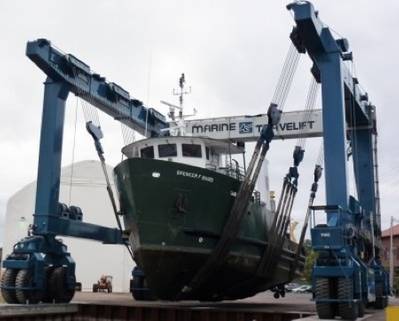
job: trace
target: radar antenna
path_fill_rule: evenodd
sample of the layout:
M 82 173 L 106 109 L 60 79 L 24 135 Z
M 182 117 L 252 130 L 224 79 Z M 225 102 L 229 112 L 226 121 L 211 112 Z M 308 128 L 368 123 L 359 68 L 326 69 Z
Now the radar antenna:
M 165 105 L 169 106 L 169 111 L 168 116 L 172 121 L 175 126 L 171 126 L 162 130 L 163 131 L 169 131 L 171 135 L 185 135 L 185 119 L 189 117 L 197 115 L 197 111 L 194 107 L 193 114 L 189 115 L 184 115 L 183 110 L 184 112 L 184 96 L 191 93 L 191 86 L 186 89 L 185 86 L 186 81 L 184 72 L 182 73 L 179 79 L 179 89 L 173 88 L 172 94 L 179 97 L 179 106 L 162 100 L 160 102 Z M 176 118 L 175 111 L 178 108 L 179 112 Z

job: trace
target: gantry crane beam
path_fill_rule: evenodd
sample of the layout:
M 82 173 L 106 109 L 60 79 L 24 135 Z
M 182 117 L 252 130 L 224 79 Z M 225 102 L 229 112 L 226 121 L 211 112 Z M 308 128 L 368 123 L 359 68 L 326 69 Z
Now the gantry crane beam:
M 141 101 L 131 96 L 129 92 L 115 83 L 106 81 L 106 78 L 96 73 L 93 73 L 88 65 L 71 54 L 65 54 L 55 47 L 46 39 L 39 39 L 27 43 L 26 54 L 53 82 L 62 82 L 66 87 L 66 89 L 90 103 L 109 115 L 127 125 L 146 137 L 157 136 L 162 132 L 160 130 L 168 127 L 165 116 L 154 109 L 145 107 Z
M 368 94 L 362 91 L 357 79 L 353 77 L 352 73 L 346 65 L 341 62 L 352 60 L 352 52 L 349 51 L 349 44 L 347 39 L 335 39 L 330 29 L 318 18 L 318 13 L 310 2 L 306 1 L 301 1 L 287 6 L 287 8 L 293 10 L 296 26 L 291 36 L 292 41 L 297 48 L 299 52 L 303 53 L 307 52 L 314 64 L 312 68 L 312 72 L 318 82 L 321 82 L 322 74 L 320 68 L 322 68 L 321 63 L 322 58 L 330 55 L 325 64 L 331 61 L 333 54 L 340 58 L 340 67 L 339 72 L 334 68 L 336 75 L 340 78 L 344 93 L 344 98 L 347 120 L 350 125 L 361 125 L 368 126 L 370 123 L 370 114 L 369 109 Z M 356 124 L 351 123 L 356 119 Z

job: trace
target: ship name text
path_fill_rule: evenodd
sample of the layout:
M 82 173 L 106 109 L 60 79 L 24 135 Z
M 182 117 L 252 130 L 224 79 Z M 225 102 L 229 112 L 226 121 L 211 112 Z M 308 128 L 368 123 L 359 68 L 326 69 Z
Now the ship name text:
M 214 178 L 212 177 L 207 176 L 197 173 L 184 171 L 182 170 L 177 170 L 177 176 L 182 176 L 191 178 L 200 180 L 205 181 L 212 183 L 214 182 Z

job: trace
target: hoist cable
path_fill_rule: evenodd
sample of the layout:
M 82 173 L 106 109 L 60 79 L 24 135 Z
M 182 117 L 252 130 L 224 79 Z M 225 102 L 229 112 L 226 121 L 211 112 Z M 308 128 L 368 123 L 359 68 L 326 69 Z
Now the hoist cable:
M 302 121 L 307 123 L 310 119 L 315 106 L 316 101 L 319 87 L 317 83 L 314 79 L 313 76 L 312 78 L 308 93 L 305 108 L 305 113 Z M 303 137 L 299 139 L 299 145 L 304 145 L 305 140 L 306 142 L 306 137 Z
M 311 118 L 313 111 L 315 107 L 318 95 L 319 89 L 319 85 L 314 78 L 315 77 L 312 77 L 307 95 L 307 96 L 304 115 L 302 121 L 305 127 L 303 130 L 302 137 L 298 138 L 296 146 L 300 146 L 304 149 L 306 142 L 307 139 L 306 134 L 310 128 L 305 126 L 309 126 L 308 124 Z
M 323 143 L 322 143 L 320 148 L 316 164 L 322 166 L 324 166 L 324 152 Z
M 297 144 L 295 147 L 293 155 L 294 159 L 294 166 L 289 169 L 286 180 L 293 184 L 293 185 L 289 192 L 290 196 L 284 211 L 279 213 L 282 217 L 278 226 L 277 235 L 278 238 L 285 237 L 286 230 L 289 224 L 294 201 L 296 194 L 297 190 L 298 176 L 298 170 L 297 168 L 301 162 L 303 158 L 304 152 L 304 146 L 306 141 L 306 137 L 297 140 Z M 305 107 L 304 121 L 309 121 L 311 112 L 314 108 L 317 96 L 318 85 L 313 76 L 312 77 L 307 96 Z
M 291 44 L 287 55 L 284 64 L 281 74 L 279 79 L 272 99 L 272 103 L 278 105 L 280 110 L 283 110 L 284 104 L 286 100 L 290 88 L 291 88 L 293 77 L 298 65 L 300 55 L 293 44 Z
M 272 97 L 272 102 L 277 104 L 277 98 L 280 94 L 281 89 L 287 73 L 287 70 L 288 66 L 291 62 L 294 49 L 295 49 L 292 43 L 291 43 L 287 54 L 284 62 L 283 67 L 278 80 L 277 85 L 275 89 L 274 93 Z
M 311 186 L 309 199 L 307 208 L 304 221 L 304 224 L 302 228 L 300 237 L 299 241 L 293 262 L 295 263 L 290 267 L 290 273 L 291 279 L 294 275 L 298 265 L 298 261 L 302 248 L 305 238 L 306 233 L 309 223 L 311 211 L 311 206 L 313 206 L 316 195 L 318 188 L 318 183 L 322 175 L 322 171 L 323 169 L 321 165 L 321 161 L 323 153 L 323 143 L 322 141 L 315 167 L 313 176 L 314 176 L 313 182 Z
M 270 267 L 275 265 L 275 262 L 272 258 L 277 255 L 276 251 L 281 251 L 285 238 L 285 234 L 287 226 L 289 223 L 290 212 L 292 211 L 293 202 L 296 194 L 296 190 L 290 182 L 286 179 L 287 190 L 286 188 L 286 193 L 284 196 L 284 204 L 280 213 L 276 226 L 272 227 L 270 233 L 270 238 L 268 241 L 268 246 L 258 265 L 257 272 L 258 275 L 263 275 L 265 271 L 269 271 Z
M 293 74 L 297 69 L 299 58 L 299 54 L 293 46 L 291 45 L 285 60 L 281 76 L 280 77 L 271 103 L 267 113 L 268 119 L 268 123 L 262 127 L 261 133 L 256 144 L 254 152 L 249 163 L 246 175 L 237 192 L 236 197 L 218 242 L 205 263 L 196 273 L 190 282 L 182 288 L 176 299 L 180 299 L 184 298 L 186 294 L 198 290 L 214 271 L 224 263 L 232 245 L 236 239 L 242 219 L 248 209 L 250 199 L 254 190 L 255 184 L 267 152 L 274 135 L 274 128 L 280 121 L 282 110 L 284 104 L 293 80 Z M 281 201 L 278 206 L 283 207 L 290 206 L 290 204 L 283 204 Z M 244 284 L 249 280 L 245 280 Z
M 283 91 L 282 94 L 281 100 L 279 105 L 281 110 L 283 110 L 288 96 L 289 91 L 291 87 L 294 76 L 294 71 L 297 69 L 300 56 L 299 52 L 298 54 L 297 52 L 295 56 L 294 55 L 293 64 L 291 70 L 289 71 L 287 81 Z
M 228 217 L 222 229 L 219 240 L 205 262 L 199 269 L 187 285 L 183 286 L 176 298 L 178 300 L 183 299 L 190 293 L 197 291 L 216 269 L 226 262 L 225 260 L 230 251 L 232 245 L 236 239 L 241 226 L 241 222 L 244 216 L 247 212 L 251 197 L 264 160 L 274 135 L 274 127 L 279 123 L 282 111 L 278 107 L 282 106 L 285 100 L 292 83 L 293 75 L 299 62 L 299 53 L 291 46 L 284 64 L 283 70 L 276 89 L 274 97 L 268 109 L 268 123 L 262 127 L 261 133 L 256 144 L 255 149 L 248 166 L 247 172 L 240 186 Z
M 284 198 L 283 195 L 287 195 L 286 191 L 288 188 L 288 184 L 287 180 L 284 180 L 283 187 L 282 185 L 281 197 L 279 198 L 278 205 L 276 209 L 275 214 L 273 218 L 273 223 L 272 221 L 271 228 L 273 228 L 273 230 L 277 223 L 277 221 L 279 218 L 278 212 L 279 214 L 281 211 L 283 199 Z
M 291 190 L 290 182 L 287 180 L 284 181 L 286 182 L 285 185 L 286 185 L 285 194 L 281 195 L 281 198 L 283 198 L 283 204 L 280 210 L 277 220 L 274 233 L 272 234 L 275 235 L 279 231 L 282 224 L 283 219 L 285 214 L 287 210 L 287 206 L 289 203 L 290 198 Z
M 71 163 L 70 178 L 70 182 L 68 200 L 68 206 L 71 206 L 72 193 L 73 185 L 74 165 L 75 161 L 75 157 L 76 137 L 77 128 L 78 112 L 78 100 L 79 98 L 77 96 L 76 101 L 75 109 L 74 122 L 74 128 L 73 141 L 72 148 Z
M 101 166 L 106 182 L 106 188 L 109 196 L 116 221 L 119 231 L 123 237 L 123 229 L 122 224 L 118 215 L 119 215 L 115 199 L 109 178 L 106 165 L 104 156 L 100 153 L 96 146 L 97 153 L 99 157 Z M 99 128 L 101 128 L 100 124 L 99 115 L 97 109 L 90 104 L 81 99 L 81 103 L 84 115 L 86 125 L 86 129 L 91 122 L 94 125 Z M 133 261 L 134 259 L 134 255 L 132 249 L 128 243 L 124 242 L 123 244 L 126 248 Z M 98 141 L 99 145 L 101 143 Z
M 276 255 L 276 251 L 281 251 L 283 246 L 286 235 L 286 232 L 290 223 L 293 206 L 296 194 L 299 174 L 298 173 L 298 167 L 302 160 L 303 160 L 306 137 L 298 138 L 293 154 L 294 162 L 294 166 L 289 168 L 288 173 L 284 179 L 282 192 L 270 231 L 270 238 L 268 243 L 268 247 L 265 251 L 258 266 L 257 273 L 261 274 L 269 268 L 273 263 L 272 257 Z M 313 76 L 308 90 L 305 106 L 305 112 L 302 120 L 305 122 L 309 121 L 316 102 L 318 90 L 318 85 Z
M 122 136 L 124 144 L 125 145 L 127 145 L 133 143 L 135 140 L 135 134 L 133 129 L 122 123 L 121 124 L 121 128 Z
M 281 216 L 282 216 L 282 219 L 280 223 L 280 226 L 278 226 L 277 234 L 277 238 L 284 237 L 286 230 L 287 220 L 289 219 L 292 209 L 293 203 L 296 193 L 296 189 L 292 188 L 291 188 L 289 192 L 289 195 L 288 200 L 286 204 L 285 209 Z
M 295 198 L 297 193 L 297 189 L 296 188 L 292 190 L 292 193 L 291 200 L 289 208 L 288 213 L 286 220 L 285 225 L 283 228 L 283 231 L 280 233 L 284 233 L 280 236 L 283 237 L 283 236 L 285 237 L 286 232 L 291 221 L 291 216 L 294 203 Z
M 98 126 L 100 126 L 100 122 L 98 113 L 97 109 L 90 104 L 81 99 L 81 103 L 84 115 L 85 121 L 86 123 L 90 121 L 95 125 Z
M 283 94 L 288 83 L 289 78 L 288 74 L 292 69 L 293 64 L 294 60 L 294 56 L 289 54 L 290 55 L 286 58 L 288 59 L 286 67 L 283 71 L 280 78 L 276 88 L 277 92 L 275 97 L 273 97 L 272 102 L 277 104 L 278 105 L 280 104 L 282 100 Z
M 289 75 L 287 76 L 282 89 L 279 98 L 275 101 L 277 101 L 277 104 L 281 110 L 283 110 L 285 105 L 285 102 L 287 98 L 290 87 L 291 88 L 293 77 L 293 73 L 297 66 L 297 60 L 295 60 L 288 71 Z

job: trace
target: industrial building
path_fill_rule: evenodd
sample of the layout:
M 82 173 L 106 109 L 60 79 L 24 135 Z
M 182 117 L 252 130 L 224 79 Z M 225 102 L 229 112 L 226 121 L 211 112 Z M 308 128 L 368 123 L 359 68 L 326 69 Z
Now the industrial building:
M 399 224 L 392 226 L 393 247 L 392 251 L 394 274 L 394 281 L 392 286 L 394 287 L 396 291 L 398 290 L 396 286 L 399 273 Z M 382 231 L 381 242 L 382 240 L 383 252 L 382 261 L 384 266 L 389 270 L 390 266 L 390 248 L 391 228 Z
M 383 260 L 383 262 L 384 266 L 389 267 L 389 262 L 390 244 L 391 228 L 389 228 L 383 231 L 382 230 L 382 234 L 381 239 L 384 251 Z M 399 268 L 399 253 L 398 248 L 399 250 L 399 224 L 392 226 L 393 246 L 393 258 L 395 270 Z

